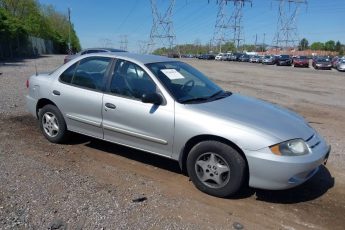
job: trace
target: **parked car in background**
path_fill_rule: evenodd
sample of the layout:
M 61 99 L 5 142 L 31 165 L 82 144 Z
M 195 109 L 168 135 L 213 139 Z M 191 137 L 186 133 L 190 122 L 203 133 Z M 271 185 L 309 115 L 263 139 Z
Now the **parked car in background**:
M 339 71 L 345 71 L 345 58 L 342 58 L 337 61 L 336 69 Z
M 266 55 L 259 55 L 259 63 L 262 63 L 265 56 Z
M 313 58 L 312 66 L 316 69 L 326 69 L 331 70 L 332 66 L 331 61 L 329 58 L 325 57 L 318 57 L 314 59 Z
M 331 61 L 332 67 L 335 68 L 336 68 L 338 60 L 341 58 L 337 57 L 333 57 Z
M 231 53 L 225 53 L 221 58 L 222 61 L 230 61 L 230 59 Z
M 308 60 L 307 56 L 297 56 L 299 57 L 295 57 L 293 61 L 294 68 L 295 67 L 309 67 L 309 58 Z
M 239 59 L 240 62 L 249 62 L 250 58 L 250 56 L 246 54 L 244 54 L 240 56 Z
M 233 53 L 230 57 L 230 61 L 239 61 L 239 58 L 244 54 L 240 53 Z
M 257 55 L 253 55 L 255 56 L 250 57 L 249 62 L 254 63 L 260 63 L 260 57 Z
M 94 53 L 109 52 L 126 52 L 128 51 L 118 49 L 106 48 L 90 48 L 81 51 L 75 54 L 71 55 L 67 55 L 64 59 L 64 63 L 66 63 L 73 59 L 82 55 Z
M 262 63 L 263 64 L 267 64 L 272 65 L 276 64 L 277 60 L 276 56 L 271 55 L 267 55 L 263 58 Z
M 215 56 L 215 60 L 221 61 L 223 56 L 225 55 L 223 53 L 219 53 L 219 54 Z
M 28 93 L 26 99 L 28 111 L 38 120 L 40 129 L 47 140 L 53 143 L 60 143 L 74 136 L 68 136 L 70 131 L 141 150 L 177 161 L 182 169 L 186 169 L 191 180 L 199 190 L 214 196 L 225 197 L 235 194 L 245 184 L 255 188 L 278 190 L 291 188 L 302 184 L 316 174 L 329 155 L 330 147 L 314 128 L 301 116 L 291 111 L 264 101 L 223 90 L 206 76 L 188 64 L 162 56 L 123 53 L 103 53 L 83 55 L 63 65 L 49 74 L 32 75 L 27 81 Z M 51 145 L 52 150 L 59 147 Z
M 291 66 L 292 64 L 292 58 L 288 55 L 279 55 L 277 59 L 276 64 L 278 66 Z
M 199 56 L 198 59 L 207 60 L 214 60 L 215 58 L 216 57 L 212 54 L 203 54 Z

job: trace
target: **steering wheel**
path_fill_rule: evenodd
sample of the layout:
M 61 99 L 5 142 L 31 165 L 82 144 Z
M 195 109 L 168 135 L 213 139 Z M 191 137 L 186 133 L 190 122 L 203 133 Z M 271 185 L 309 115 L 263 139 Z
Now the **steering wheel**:
M 181 90 L 187 93 L 187 92 L 191 91 L 191 90 L 194 86 L 195 85 L 195 81 L 193 80 L 188 80 L 188 81 L 184 83 L 184 84 L 181 88 Z

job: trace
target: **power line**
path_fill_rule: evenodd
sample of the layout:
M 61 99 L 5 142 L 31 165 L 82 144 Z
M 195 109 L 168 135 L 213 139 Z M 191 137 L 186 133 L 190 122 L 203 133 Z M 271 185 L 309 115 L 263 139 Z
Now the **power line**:
M 127 15 L 123 20 L 119 26 L 117 30 L 119 31 L 122 27 L 127 21 L 127 20 L 133 12 L 137 5 L 138 1 L 139 0 L 136 0 L 134 3 L 134 4 L 131 9 Z

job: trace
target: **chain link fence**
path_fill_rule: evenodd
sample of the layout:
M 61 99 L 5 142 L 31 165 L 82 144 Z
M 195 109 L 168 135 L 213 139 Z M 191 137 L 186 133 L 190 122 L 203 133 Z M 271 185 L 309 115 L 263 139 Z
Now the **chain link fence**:
M 51 40 L 46 40 L 41 38 L 30 36 L 18 36 L 14 38 L 0 39 L 0 59 L 12 58 L 25 57 L 31 57 L 38 56 L 44 54 L 51 54 L 55 53 L 54 44 Z

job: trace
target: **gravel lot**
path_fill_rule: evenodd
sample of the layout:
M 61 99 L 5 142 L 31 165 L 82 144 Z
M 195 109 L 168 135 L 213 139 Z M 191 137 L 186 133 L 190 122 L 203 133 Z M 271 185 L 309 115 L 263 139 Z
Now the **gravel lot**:
M 63 62 L 63 56 L 56 55 L 0 63 L 0 229 L 232 229 L 343 229 L 345 225 L 344 215 L 345 211 L 345 140 L 345 73 L 288 67 L 264 66 L 258 64 L 189 60 L 184 60 L 204 72 L 225 89 L 256 97 L 285 106 L 303 115 L 327 140 L 332 146 L 332 152 L 327 165 L 307 183 L 297 188 L 285 191 L 269 191 L 246 188 L 236 197 L 229 199 L 222 199 L 209 196 L 197 191 L 191 182 L 180 171 L 177 163 L 169 160 L 138 151 L 75 134 L 73 141 L 65 145 L 56 145 L 48 142 L 40 133 L 36 120 L 25 111 L 26 78 L 35 72 L 35 61 L 39 72 L 48 71 L 55 68 Z

